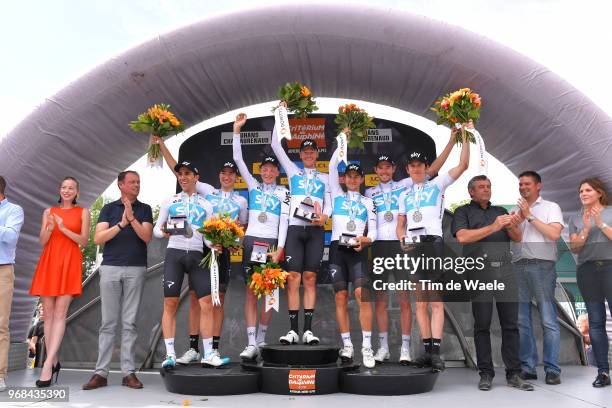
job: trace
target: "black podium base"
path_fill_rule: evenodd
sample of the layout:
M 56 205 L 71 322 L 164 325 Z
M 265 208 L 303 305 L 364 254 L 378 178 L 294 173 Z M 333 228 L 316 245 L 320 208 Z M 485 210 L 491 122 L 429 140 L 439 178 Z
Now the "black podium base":
M 270 365 L 262 362 L 258 363 L 242 362 L 243 368 L 259 372 L 261 377 L 261 392 L 272 394 L 285 395 L 320 395 L 340 392 L 340 374 L 345 370 L 355 370 L 360 366 L 352 364 L 344 364 L 336 363 L 325 365 L 309 366 L 298 365 L 290 366 Z
M 378 365 L 370 370 L 363 367 L 355 370 L 342 372 L 340 376 L 341 382 L 340 388 L 342 392 L 354 394 L 369 395 L 405 395 L 422 393 L 431 391 L 437 379 L 438 373 L 432 373 L 430 368 L 418 368 L 411 366 L 404 366 L 397 363 L 387 363 Z
M 269 365 L 305 365 L 309 366 L 334 364 L 338 359 L 338 350 L 337 346 L 323 345 L 267 345 L 261 348 L 261 355 L 263 360 Z
M 234 363 L 218 368 L 202 368 L 200 363 L 193 363 L 187 366 L 181 366 L 177 365 L 173 370 L 167 371 L 160 368 L 160 373 L 167 391 L 175 393 L 191 395 L 230 395 L 254 393 L 259 392 L 259 373 L 255 371 L 243 369 L 239 363 Z

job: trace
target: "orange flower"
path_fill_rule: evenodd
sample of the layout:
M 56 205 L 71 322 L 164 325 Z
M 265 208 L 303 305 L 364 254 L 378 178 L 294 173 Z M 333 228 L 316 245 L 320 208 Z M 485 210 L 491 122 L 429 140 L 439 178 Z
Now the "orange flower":
M 311 92 L 308 87 L 304 86 L 301 86 L 300 92 L 303 97 L 307 97 L 311 96 Z

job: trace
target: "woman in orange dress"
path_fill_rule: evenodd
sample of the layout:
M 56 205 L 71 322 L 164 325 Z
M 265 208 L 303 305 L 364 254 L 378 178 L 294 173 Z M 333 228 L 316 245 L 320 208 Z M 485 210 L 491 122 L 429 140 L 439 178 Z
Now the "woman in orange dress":
M 44 325 L 46 353 L 46 359 L 41 371 L 40 380 L 35 381 L 38 387 L 46 387 L 50 385 L 53 374 L 59 374 L 60 365 L 58 361 L 58 353 L 65 330 L 67 311 L 73 296 L 79 296 L 82 292 L 82 254 L 79 246 L 87 245 L 90 226 L 90 214 L 88 210 L 77 205 L 77 199 L 79 192 L 79 183 L 74 177 L 67 177 L 61 182 L 59 205 L 46 209 L 43 214 L 39 240 L 43 248 L 34 276 L 29 294 L 41 297 L 45 318 Z

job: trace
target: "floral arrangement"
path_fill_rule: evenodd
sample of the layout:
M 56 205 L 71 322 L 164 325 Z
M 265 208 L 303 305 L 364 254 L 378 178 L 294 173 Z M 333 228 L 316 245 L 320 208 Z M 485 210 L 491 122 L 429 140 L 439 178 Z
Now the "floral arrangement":
M 436 100 L 431 110 L 435 112 L 438 117 L 437 124 L 447 124 L 455 129 L 461 129 L 461 132 L 457 132 L 455 138 L 456 143 L 459 144 L 463 141 L 463 136 L 467 136 L 467 140 L 471 143 L 476 143 L 475 137 L 471 131 L 465 129 L 465 125 L 472 121 L 475 125 L 480 116 L 481 97 L 469 88 L 463 88 L 443 96 Z

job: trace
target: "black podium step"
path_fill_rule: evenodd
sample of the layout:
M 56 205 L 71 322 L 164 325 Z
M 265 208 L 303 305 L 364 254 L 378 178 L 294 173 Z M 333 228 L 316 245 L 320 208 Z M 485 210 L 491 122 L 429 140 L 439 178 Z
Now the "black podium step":
M 261 348 L 261 355 L 264 362 L 273 365 L 319 366 L 323 365 L 334 364 L 338 359 L 338 350 L 337 346 L 323 345 L 267 345 Z
M 411 366 L 404 366 L 397 363 L 385 363 L 369 369 L 363 367 L 350 371 L 343 371 L 340 376 L 340 388 L 342 392 L 354 394 L 371 395 L 405 395 L 422 393 L 431 391 L 437 379 L 438 373 L 432 373 L 430 368 L 418 368 Z
M 293 365 L 291 366 L 269 365 L 263 362 L 256 363 L 252 362 L 242 362 L 244 369 L 259 372 L 261 380 L 261 392 L 272 394 L 287 395 L 320 395 L 340 392 L 340 375 L 345 370 L 355 370 L 360 366 L 353 364 L 347 364 L 335 363 L 324 365 L 311 366 L 309 365 Z
M 231 363 L 225 366 L 218 368 L 203 368 L 200 363 L 193 363 L 187 366 L 183 366 L 177 365 L 173 370 L 167 371 L 160 368 L 160 373 L 167 391 L 175 393 L 191 395 L 230 395 L 254 393 L 259 391 L 259 372 L 251 370 L 244 370 L 239 363 Z

